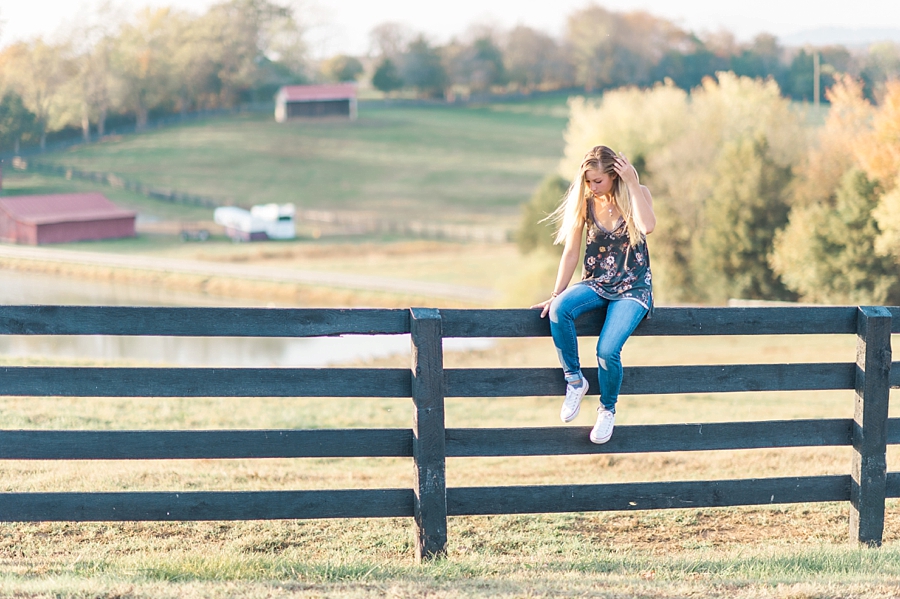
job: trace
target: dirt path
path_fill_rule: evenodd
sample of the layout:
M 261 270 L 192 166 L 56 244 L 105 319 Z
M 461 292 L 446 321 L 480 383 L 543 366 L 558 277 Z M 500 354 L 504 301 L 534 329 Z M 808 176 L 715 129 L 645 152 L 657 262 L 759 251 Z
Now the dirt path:
M 482 305 L 493 305 L 499 298 L 499 293 L 491 289 L 363 275 L 353 275 L 305 270 L 287 269 L 241 264 L 222 263 L 132 255 L 98 253 L 25 246 L 0 245 L 0 257 L 21 260 L 157 272 L 197 275 L 217 276 L 240 279 L 365 291 L 375 291 L 447 299 Z

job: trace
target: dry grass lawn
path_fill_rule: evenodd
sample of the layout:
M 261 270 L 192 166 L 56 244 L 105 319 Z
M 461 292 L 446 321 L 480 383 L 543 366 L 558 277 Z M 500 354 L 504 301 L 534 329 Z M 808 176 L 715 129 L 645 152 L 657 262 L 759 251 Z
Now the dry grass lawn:
M 849 505 L 823 504 L 646 512 L 450 518 L 448 559 L 424 566 L 415 565 L 409 519 L 221 523 L 61 523 L 0 525 L 0 595 L 136 597 L 652 597 L 896 597 L 900 588 L 900 505 L 892 500 L 888 508 L 884 548 L 863 550 L 847 542 Z M 5 398 L 0 403 L 2 427 L 52 429 L 410 427 L 411 409 L 408 400 L 362 399 L 219 398 L 197 399 Z M 3 462 L 3 491 L 116 490 L 238 490 L 411 487 L 413 467 L 408 459 L 274 459 L 129 462 Z M 450 459 L 447 485 L 510 485 L 701 479 L 848 473 L 851 456 L 847 448 L 828 448 L 526 458 Z M 852 391 L 821 393 L 776 393 L 625 397 L 620 405 L 620 424 L 795 418 L 848 417 L 852 412 Z M 855 340 L 848 336 L 679 339 L 633 338 L 626 347 L 626 364 L 653 364 L 853 360 Z M 549 398 L 448 399 L 447 426 L 557 426 L 558 399 Z M 556 363 L 549 339 L 502 340 L 486 350 L 446 353 L 447 367 L 547 366 Z M 398 356 L 348 365 L 407 366 L 409 357 Z M 900 470 L 900 457 L 892 450 L 888 469 Z M 591 356 L 591 339 L 584 339 L 582 357 Z M 589 408 L 574 424 L 590 425 Z M 24 358 L 3 363 L 36 363 Z

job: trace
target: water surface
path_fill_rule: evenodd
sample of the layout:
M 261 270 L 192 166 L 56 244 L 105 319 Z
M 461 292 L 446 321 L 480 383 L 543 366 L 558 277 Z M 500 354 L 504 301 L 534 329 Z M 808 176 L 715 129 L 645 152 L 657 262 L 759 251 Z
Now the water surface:
M 233 338 L 90 336 L 4 336 L 0 337 L 0 353 L 7 356 L 97 360 L 212 367 L 314 367 L 352 362 L 411 352 L 409 335 L 349 336 L 314 338 Z M 223 298 L 204 294 L 173 291 L 159 287 L 80 280 L 41 274 L 0 271 L 0 305 L 32 305 L 209 306 L 274 307 L 255 300 Z M 487 348 L 492 344 L 489 339 L 448 339 L 443 343 L 447 351 Z

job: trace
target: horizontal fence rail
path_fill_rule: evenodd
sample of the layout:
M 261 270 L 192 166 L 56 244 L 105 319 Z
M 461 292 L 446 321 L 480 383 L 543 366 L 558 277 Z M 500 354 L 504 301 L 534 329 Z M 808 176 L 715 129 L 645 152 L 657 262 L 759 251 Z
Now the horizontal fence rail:
M 451 515 L 473 515 L 635 510 L 716 507 L 812 502 L 846 501 L 850 499 L 851 478 L 848 474 L 827 476 L 709 481 L 691 481 L 648 483 L 620 483 L 612 484 L 503 487 L 448 488 L 448 510 Z
M 343 429 L 339 430 L 226 430 L 154 431 L 12 430 L 0 431 L 0 459 L 37 460 L 60 460 L 213 459 L 281 458 L 392 457 L 412 457 L 412 431 L 408 429 Z
M 856 401 L 852 418 L 618 426 L 609 444 L 595 445 L 588 441 L 589 427 L 445 428 L 444 398 L 560 397 L 566 389 L 558 368 L 443 368 L 442 339 L 549 337 L 549 323 L 535 310 L 176 308 L 84 306 L 0 306 L 0 335 L 60 335 L 259 337 L 317 337 L 347 335 L 410 335 L 411 368 L 176 368 L 0 366 L 0 396 L 121 397 L 342 397 L 411 399 L 414 413 L 411 428 L 302 430 L 0 430 L 0 460 L 120 460 L 305 458 L 411 458 L 416 479 L 413 489 L 377 489 L 189 492 L 0 493 L 0 521 L 97 521 L 411 517 L 415 521 L 417 559 L 427 559 L 445 554 L 448 516 L 707 507 L 849 500 L 851 507 L 851 538 L 870 545 L 881 544 L 886 497 L 900 497 L 900 472 L 886 472 L 886 446 L 900 443 L 900 418 L 887 418 L 889 388 L 900 388 L 900 367 L 891 358 L 891 334 L 900 333 L 900 307 L 859 307 L 660 308 L 634 332 L 646 336 L 775 335 L 857 335 L 857 355 L 842 363 L 741 364 L 625 367 L 623 395 L 854 390 Z M 607 484 L 446 488 L 447 459 L 463 458 L 681 452 L 851 446 L 854 456 L 850 475 L 723 480 L 644 482 Z M 595 312 L 576 321 L 579 335 L 597 335 L 605 315 Z M 597 368 L 583 371 L 592 387 L 597 384 Z
M 398 398 L 411 396 L 410 372 L 405 369 L 378 369 L 374 368 L 342 369 L 309 368 L 301 369 L 277 368 L 122 368 L 90 367 L 0 367 L 0 395 L 15 396 L 124 397 L 361 397 Z M 334 384 L 336 376 L 347 375 L 339 387 Z
M 15 396 L 128 397 L 359 397 L 399 398 L 412 396 L 408 370 L 383 368 L 167 368 L 95 367 L 30 367 L 0 367 L 0 395 Z M 622 394 L 634 395 L 854 389 L 856 364 L 805 364 L 762 364 L 744 365 L 625 367 Z M 443 371 L 447 397 L 496 397 L 557 396 L 565 393 L 565 383 L 554 368 L 516 369 L 450 369 Z M 591 387 L 598 388 L 597 368 L 584 368 L 583 372 Z M 892 386 L 900 384 L 899 369 L 892 374 Z M 333 385 L 334 377 L 343 379 L 340 388 Z
M 364 335 L 409 333 L 409 311 L 401 309 L 299 309 L 78 306 L 0 306 L 0 334 L 21 335 L 99 335 L 251 337 L 308 337 L 350 334 Z M 646 320 L 634 331 L 636 336 L 777 335 L 812 334 L 856 334 L 857 307 L 769 307 L 763 308 L 657 308 L 652 318 Z M 509 338 L 550 336 L 549 323 L 536 309 L 441 309 L 443 338 Z M 599 332 L 602 325 L 602 313 L 590 313 L 576 320 L 579 333 L 587 335 Z M 900 333 L 900 308 L 890 307 L 893 316 L 892 333 Z
M 354 518 L 407 517 L 413 516 L 413 492 L 409 489 L 354 489 L 348 490 L 296 491 L 190 492 L 8 493 L 0 493 L 0 520 L 11 522 L 44 521 L 177 521 Z
M 312 337 L 350 334 L 365 335 L 409 333 L 409 311 L 398 309 L 290 309 L 244 308 L 123 307 L 113 306 L 0 306 L 0 334 L 15 335 L 97 335 L 199 337 Z
M 105 460 L 392 457 L 413 457 L 413 435 L 411 429 L 289 430 L 206 430 L 166 431 L 0 430 L 0 459 L 33 460 Z M 447 428 L 445 436 L 447 458 L 678 452 L 773 448 L 843 446 L 851 445 L 853 419 L 821 419 L 753 422 L 719 422 L 690 424 L 626 425 L 617 427 L 615 437 L 603 446 L 588 442 L 589 427 L 468 428 Z M 900 444 L 900 417 L 888 420 L 887 444 Z

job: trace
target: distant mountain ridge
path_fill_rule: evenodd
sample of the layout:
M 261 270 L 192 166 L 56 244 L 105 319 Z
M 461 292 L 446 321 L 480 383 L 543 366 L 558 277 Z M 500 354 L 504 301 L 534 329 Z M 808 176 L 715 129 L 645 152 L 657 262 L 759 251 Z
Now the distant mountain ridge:
M 857 29 L 833 27 L 823 27 L 803 31 L 780 37 L 780 42 L 787 46 L 797 46 L 810 45 L 819 46 L 839 44 L 850 47 L 864 47 L 878 42 L 889 41 L 900 43 L 900 28 L 861 28 Z

